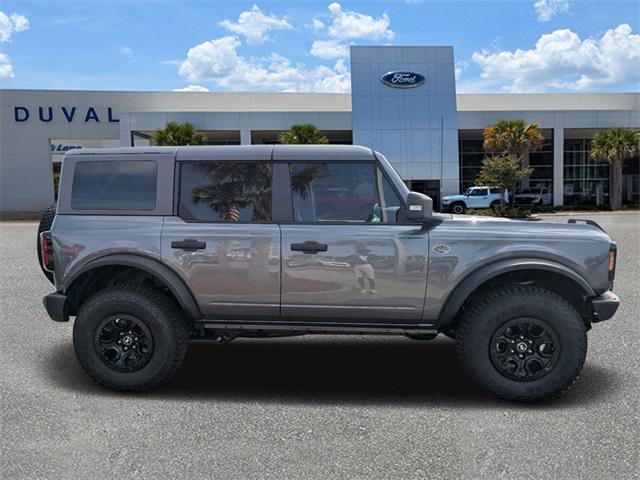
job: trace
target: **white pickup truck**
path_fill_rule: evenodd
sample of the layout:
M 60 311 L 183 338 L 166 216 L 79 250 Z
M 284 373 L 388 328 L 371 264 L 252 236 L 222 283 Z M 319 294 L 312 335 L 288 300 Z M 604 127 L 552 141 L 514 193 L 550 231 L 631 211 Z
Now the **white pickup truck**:
M 467 189 L 463 194 L 446 196 L 442 200 L 442 210 L 451 212 L 455 214 L 464 214 L 467 209 L 481 209 L 496 208 L 500 203 L 502 196 L 501 189 L 497 187 L 474 186 Z M 508 201 L 508 193 L 504 201 Z

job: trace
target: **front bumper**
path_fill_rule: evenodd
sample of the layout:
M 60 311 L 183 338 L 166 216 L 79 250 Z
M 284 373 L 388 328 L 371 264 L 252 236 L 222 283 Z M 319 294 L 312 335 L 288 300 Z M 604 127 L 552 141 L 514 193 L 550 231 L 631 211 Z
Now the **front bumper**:
M 619 306 L 619 298 L 612 291 L 607 291 L 596 297 L 592 298 L 592 304 L 594 313 L 592 322 L 596 323 L 602 321 L 612 318 Z
M 46 310 L 51 319 L 58 322 L 65 322 L 69 320 L 69 315 L 65 311 L 65 305 L 67 300 L 67 296 L 59 292 L 53 292 L 43 298 L 43 303 Z

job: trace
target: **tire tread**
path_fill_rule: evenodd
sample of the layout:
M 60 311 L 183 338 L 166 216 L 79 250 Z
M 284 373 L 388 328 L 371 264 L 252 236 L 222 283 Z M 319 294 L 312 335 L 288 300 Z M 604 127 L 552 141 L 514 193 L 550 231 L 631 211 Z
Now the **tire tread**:
M 133 385 L 124 385 L 115 383 L 86 366 L 80 358 L 80 365 L 93 381 L 100 385 L 114 390 L 138 392 L 147 390 L 164 383 L 172 377 L 181 365 L 187 350 L 189 334 L 188 326 L 183 313 L 173 299 L 157 289 L 138 284 L 127 284 L 108 288 L 97 293 L 85 302 L 81 307 L 78 313 L 78 319 L 85 315 L 87 311 L 102 303 L 115 300 L 122 301 L 130 294 L 130 301 L 140 302 L 141 298 L 147 301 L 157 309 L 159 314 L 170 322 L 174 339 L 175 351 L 169 360 L 169 364 L 157 374 L 143 382 Z
M 473 372 L 472 350 L 475 339 L 469 335 L 469 331 L 476 322 L 482 321 L 482 314 L 498 302 L 511 301 L 520 296 L 530 296 L 534 294 L 544 296 L 556 303 L 556 308 L 560 310 L 560 314 L 568 318 L 578 315 L 574 307 L 561 297 L 553 292 L 539 287 L 519 285 L 520 286 L 509 286 L 487 293 L 467 307 L 456 327 L 456 350 L 459 361 L 464 371 L 482 388 L 500 397 L 513 401 L 527 402 L 546 401 L 554 399 L 566 392 L 577 380 L 580 374 L 580 369 L 567 384 L 551 392 L 535 395 L 519 395 L 507 393 L 492 383 L 484 380 Z M 572 333 L 579 337 L 586 336 L 586 329 L 580 318 L 580 322 L 571 322 Z M 588 347 L 586 341 L 579 344 L 579 354 L 584 361 Z

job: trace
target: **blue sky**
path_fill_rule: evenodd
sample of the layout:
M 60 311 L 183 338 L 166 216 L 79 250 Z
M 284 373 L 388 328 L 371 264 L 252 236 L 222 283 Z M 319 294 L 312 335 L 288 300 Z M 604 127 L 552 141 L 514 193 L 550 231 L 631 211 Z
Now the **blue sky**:
M 315 1 L 199 1 L 181 2 L 156 0 L 136 1 L 57 1 L 3 0 L 0 4 L 0 88 L 132 90 L 166 90 L 183 89 L 221 91 L 299 91 L 344 92 L 349 89 L 349 44 L 454 45 L 458 92 L 580 92 L 639 91 L 640 76 L 640 9 L 638 1 L 524 0 L 502 1 L 444 1 L 424 0 L 319 2 Z

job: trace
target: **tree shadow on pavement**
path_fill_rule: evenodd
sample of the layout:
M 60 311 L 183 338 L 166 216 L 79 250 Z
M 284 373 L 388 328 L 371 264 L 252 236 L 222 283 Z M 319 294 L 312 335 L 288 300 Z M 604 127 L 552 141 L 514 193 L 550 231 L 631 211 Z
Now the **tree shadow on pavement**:
M 454 342 L 446 339 L 431 341 L 417 341 L 401 338 L 379 337 L 316 337 L 311 336 L 286 339 L 240 339 L 224 345 L 195 342 L 191 344 L 183 365 L 169 383 L 142 395 L 148 398 L 182 401 L 207 399 L 228 402 L 255 402 L 295 404 L 344 405 L 467 406 L 482 408 L 566 408 L 601 401 L 614 394 L 619 385 L 619 380 L 614 371 L 587 363 L 581 377 L 569 392 L 556 401 L 539 404 L 521 404 L 502 401 L 476 387 L 464 374 L 457 362 Z M 47 371 L 59 384 L 70 389 L 103 395 L 128 395 L 110 392 L 94 384 L 69 363 L 72 347 L 68 345 L 69 351 L 55 353 Z M 65 362 L 58 369 L 55 362 Z

